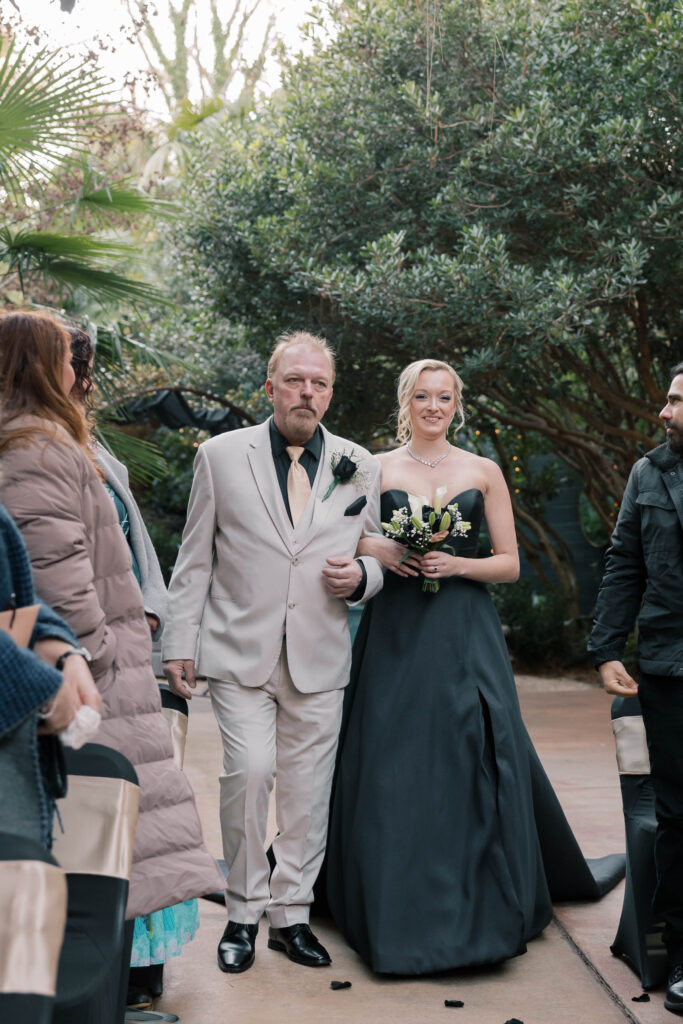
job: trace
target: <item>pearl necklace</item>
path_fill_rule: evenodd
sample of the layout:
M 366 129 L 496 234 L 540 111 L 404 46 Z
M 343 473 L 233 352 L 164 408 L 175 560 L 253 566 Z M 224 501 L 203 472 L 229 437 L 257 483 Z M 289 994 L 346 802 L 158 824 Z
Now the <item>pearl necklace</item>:
M 440 456 L 436 459 L 432 461 L 423 458 L 413 452 L 408 444 L 406 446 L 406 450 L 413 459 L 431 468 L 435 467 L 449 455 L 451 449 L 450 445 L 445 453 Z

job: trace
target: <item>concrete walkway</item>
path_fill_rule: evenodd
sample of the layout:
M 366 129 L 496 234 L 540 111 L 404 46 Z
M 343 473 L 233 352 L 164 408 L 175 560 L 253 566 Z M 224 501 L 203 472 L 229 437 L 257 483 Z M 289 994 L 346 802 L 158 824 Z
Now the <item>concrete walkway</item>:
M 381 978 L 372 974 L 329 922 L 314 922 L 314 929 L 333 957 L 333 967 L 317 971 L 300 967 L 266 947 L 267 926 L 262 922 L 255 966 L 243 975 L 223 975 L 216 966 L 216 946 L 226 920 L 224 908 L 201 900 L 201 929 L 193 942 L 165 968 L 165 993 L 156 1008 L 178 1013 L 183 1024 L 423 1024 L 451 1020 L 459 1024 L 505 1024 L 512 1021 L 528 1024 L 653 1024 L 676 1019 L 664 1009 L 662 992 L 650 993 L 650 1003 L 632 1002 L 642 991 L 637 975 L 608 952 L 620 915 L 624 883 L 599 903 L 558 905 L 554 922 L 529 945 L 527 954 L 496 968 L 453 972 L 419 979 Z M 573 681 L 517 677 L 524 718 L 538 752 L 585 854 L 590 857 L 623 850 L 623 819 L 609 715 L 609 699 L 599 688 Z M 197 794 L 206 840 L 215 856 L 222 856 L 217 808 L 220 741 L 208 700 L 197 696 L 192 702 L 185 768 Z M 331 991 L 331 980 L 351 981 L 351 989 Z M 445 1007 L 446 1000 L 462 1000 L 462 1008 Z

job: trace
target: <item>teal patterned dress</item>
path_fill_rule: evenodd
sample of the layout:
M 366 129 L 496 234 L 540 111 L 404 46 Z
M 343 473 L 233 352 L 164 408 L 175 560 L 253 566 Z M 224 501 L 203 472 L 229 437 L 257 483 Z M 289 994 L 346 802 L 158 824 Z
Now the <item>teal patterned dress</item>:
M 131 967 L 144 967 L 153 964 L 162 964 L 170 957 L 179 955 L 183 945 L 192 940 L 199 926 L 198 900 L 193 899 L 135 919 L 131 961 Z M 130 527 L 128 513 L 124 503 L 106 482 L 105 486 L 115 505 L 121 527 L 131 550 L 133 572 L 139 584 L 141 579 L 138 564 L 130 543 Z

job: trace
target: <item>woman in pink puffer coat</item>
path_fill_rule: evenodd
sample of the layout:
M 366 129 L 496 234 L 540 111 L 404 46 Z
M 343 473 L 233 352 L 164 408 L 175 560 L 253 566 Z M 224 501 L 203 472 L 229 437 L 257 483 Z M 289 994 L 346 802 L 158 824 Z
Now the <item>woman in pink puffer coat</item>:
M 0 316 L 0 457 L 3 469 L 0 498 L 14 517 L 30 553 L 37 594 L 66 620 L 92 657 L 90 668 L 103 700 L 103 721 L 95 740 L 122 752 L 134 765 L 140 782 L 140 815 L 136 831 L 127 918 L 140 916 L 223 887 L 223 882 L 214 861 L 205 848 L 193 793 L 185 776 L 175 767 L 170 730 L 161 712 L 159 692 L 151 664 L 151 640 L 141 593 L 131 569 L 131 557 L 113 506 L 87 448 L 88 432 L 83 413 L 68 397 L 73 381 L 69 333 L 53 318 L 42 313 L 14 312 Z

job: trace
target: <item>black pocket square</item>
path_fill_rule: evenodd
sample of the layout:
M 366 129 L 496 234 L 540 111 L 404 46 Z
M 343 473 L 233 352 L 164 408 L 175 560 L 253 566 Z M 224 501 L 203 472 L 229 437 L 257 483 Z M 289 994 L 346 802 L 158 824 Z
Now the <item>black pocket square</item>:
M 367 503 L 367 499 L 365 495 L 362 495 L 347 507 L 344 513 L 344 516 L 354 516 L 360 513 Z

